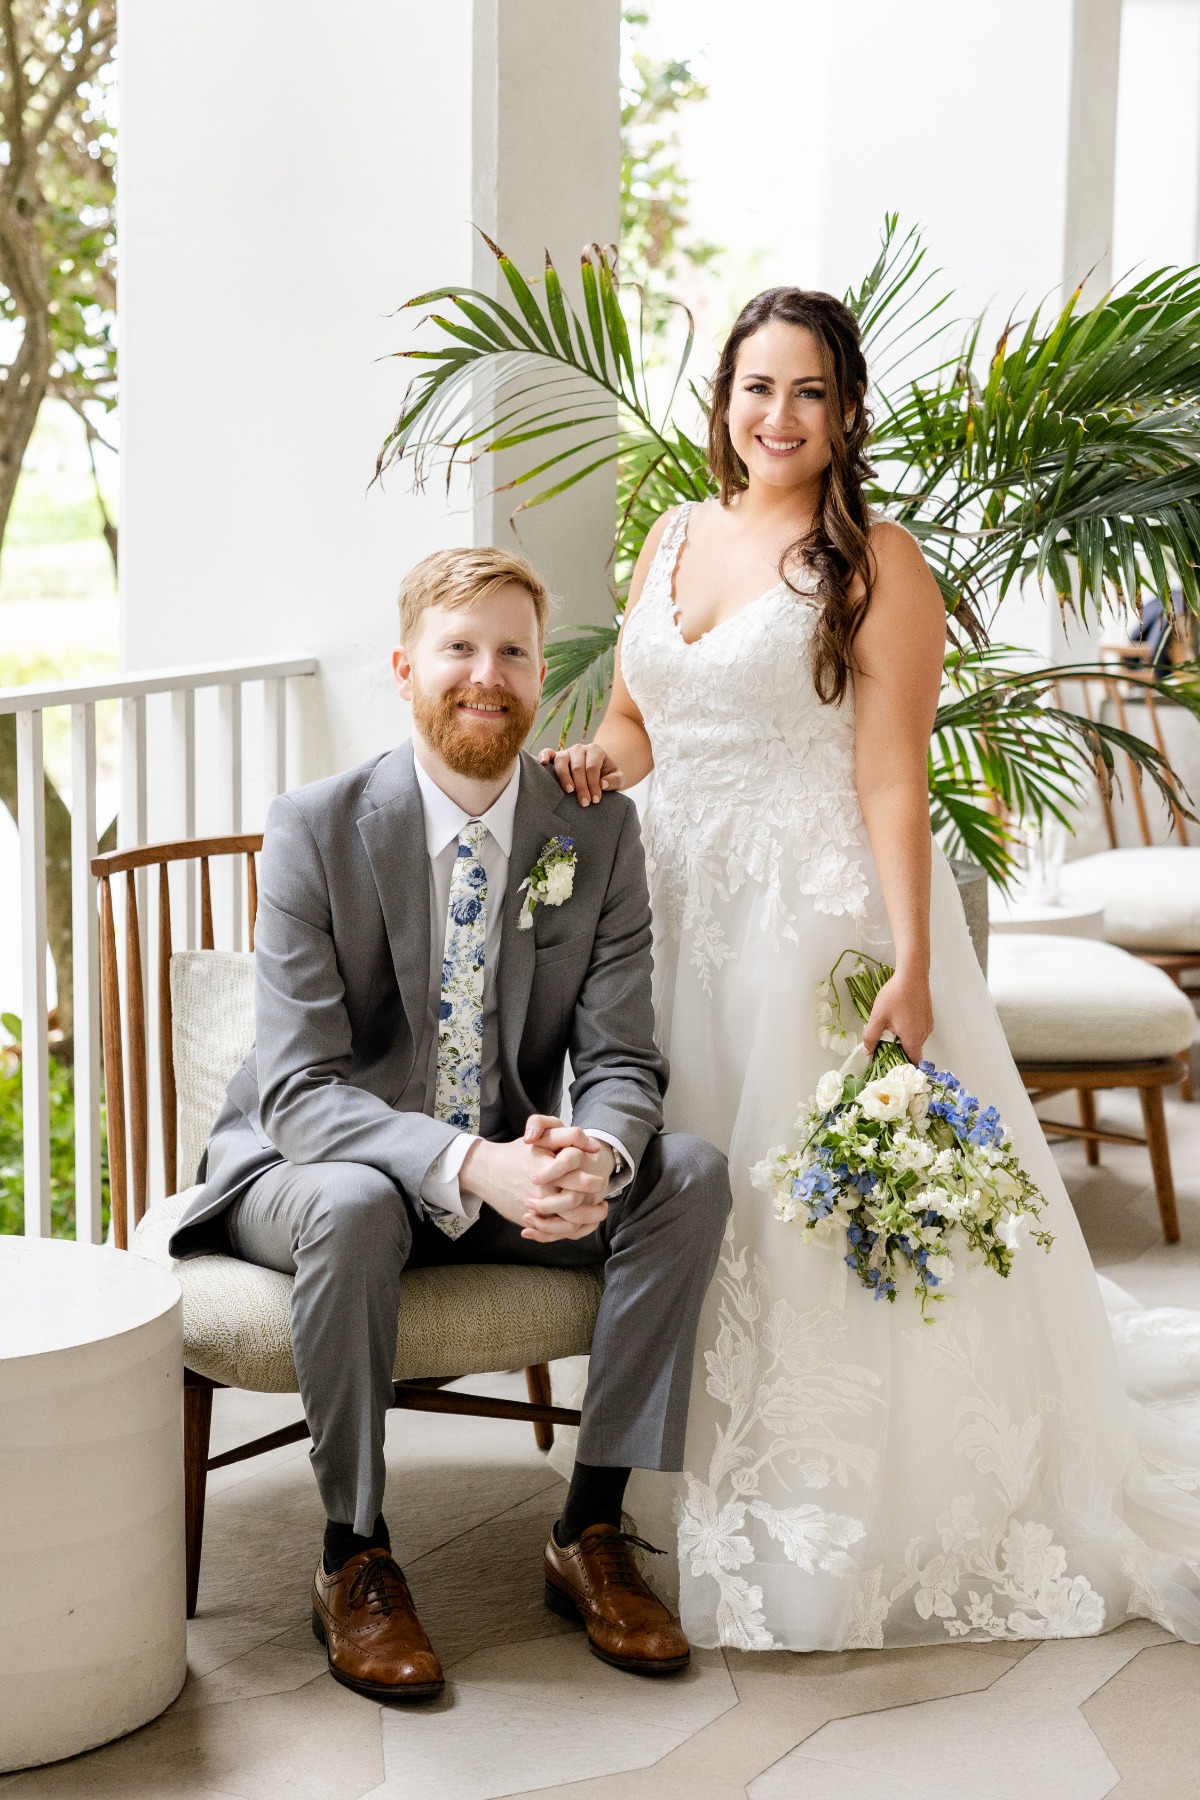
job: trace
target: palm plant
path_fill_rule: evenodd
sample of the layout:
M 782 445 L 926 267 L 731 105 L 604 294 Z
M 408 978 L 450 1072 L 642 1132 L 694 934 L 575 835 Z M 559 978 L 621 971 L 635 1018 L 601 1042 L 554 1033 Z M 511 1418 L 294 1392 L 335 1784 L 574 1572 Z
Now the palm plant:
M 1097 672 L 1090 666 L 1031 668 L 1021 653 L 988 644 L 987 625 L 1007 591 L 1030 579 L 1079 615 L 1179 588 L 1189 609 L 1200 611 L 1200 269 L 1158 272 L 1085 309 L 1076 293 L 1059 312 L 1006 328 L 984 373 L 978 372 L 982 323 L 970 323 L 957 353 L 945 356 L 949 295 L 939 290 L 917 233 L 901 236 L 891 215 L 875 266 L 844 298 L 859 319 L 873 379 L 875 477 L 869 501 L 918 537 L 943 594 L 950 627 L 945 689 L 930 750 L 931 818 L 946 848 L 970 855 L 1003 883 L 1013 867 L 1007 818 L 1064 819 L 1086 776 L 1111 781 L 1118 752 L 1186 810 L 1164 757 L 1138 737 L 1049 701 L 1056 682 Z M 549 256 L 540 283 L 528 280 L 493 243 L 507 301 L 471 289 L 441 288 L 408 301 L 440 335 L 435 346 L 398 352 L 421 363 L 378 458 L 377 473 L 406 460 L 419 486 L 441 461 L 448 484 L 457 465 L 516 450 L 529 460 L 506 486 L 523 497 L 517 511 L 547 503 L 597 470 L 616 463 L 618 502 L 613 557 L 614 625 L 560 633 L 548 644 L 544 726 L 557 719 L 563 741 L 577 720 L 586 732 L 611 683 L 613 651 L 633 563 L 654 520 L 670 506 L 714 493 L 702 443 L 705 397 L 689 373 L 694 333 L 684 307 L 681 351 L 660 400 L 650 393 L 639 291 L 621 291 L 615 251 L 592 245 L 581 260 L 582 316 L 570 305 Z M 1200 718 L 1200 671 L 1188 664 L 1160 690 Z

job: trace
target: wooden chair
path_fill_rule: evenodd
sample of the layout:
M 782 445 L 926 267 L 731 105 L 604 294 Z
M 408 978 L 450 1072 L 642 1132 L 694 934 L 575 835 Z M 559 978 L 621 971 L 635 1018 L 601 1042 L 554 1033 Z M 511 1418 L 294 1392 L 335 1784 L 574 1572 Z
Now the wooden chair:
M 131 1248 L 158 1261 L 171 1263 L 165 1244 L 189 1194 L 177 1194 L 178 1092 L 172 988 L 173 949 L 170 870 L 181 864 L 189 881 L 199 865 L 200 956 L 214 952 L 211 859 L 244 858 L 248 938 L 253 948 L 259 834 L 159 844 L 97 856 L 91 866 L 99 880 L 103 1035 L 113 1241 L 118 1248 Z M 393 1404 L 404 1409 L 531 1422 L 539 1449 L 551 1448 L 554 1424 L 579 1424 L 579 1412 L 552 1404 L 548 1363 L 557 1357 L 588 1353 L 602 1282 L 599 1272 L 487 1265 L 408 1270 L 403 1276 Z M 205 1255 L 174 1264 L 184 1296 L 184 1429 L 188 1617 L 194 1616 L 198 1590 L 207 1472 L 308 1437 L 307 1423 L 298 1422 L 213 1457 L 209 1453 L 212 1394 L 218 1386 L 239 1386 L 256 1391 L 297 1391 L 287 1318 L 291 1279 L 232 1258 Z M 147 1207 L 149 1172 L 148 1028 L 156 1014 L 163 1192 Z M 461 1376 L 524 1365 L 529 1402 L 445 1390 Z M 143 980 L 143 944 L 146 933 L 137 891 L 142 871 L 157 870 L 157 941 L 154 982 Z M 124 930 L 119 933 L 112 886 L 124 877 Z M 122 1017 L 119 939 L 124 936 L 125 993 Z
M 1005 932 L 991 939 L 988 978 L 990 991 L 1023 1082 L 1034 1103 L 1071 1090 L 1078 1094 L 1080 1125 L 1044 1120 L 1045 1135 L 1083 1139 L 1089 1164 L 1098 1164 L 1101 1142 L 1143 1144 L 1148 1148 L 1164 1240 L 1174 1244 L 1180 1236 L 1162 1094 L 1163 1088 L 1179 1081 L 1196 1023 L 1189 999 L 1159 971 L 1116 946 L 1095 939 Z M 1114 1088 L 1136 1088 L 1142 1105 L 1145 1136 L 1097 1126 L 1095 1093 Z
M 1063 1065 L 1022 1061 L 1017 1066 L 1034 1104 L 1064 1092 L 1076 1091 L 1080 1112 L 1079 1126 L 1056 1120 L 1041 1120 L 1048 1141 L 1065 1138 L 1084 1140 L 1087 1164 L 1099 1165 L 1101 1142 L 1146 1146 L 1148 1151 L 1163 1237 L 1166 1244 L 1178 1243 L 1180 1236 L 1169 1144 L 1163 1102 L 1163 1089 L 1180 1081 L 1182 1058 L 1173 1056 L 1150 1061 L 1098 1064 Z M 1143 1110 L 1144 1136 L 1097 1126 L 1095 1099 L 1097 1091 L 1124 1087 L 1137 1089 Z

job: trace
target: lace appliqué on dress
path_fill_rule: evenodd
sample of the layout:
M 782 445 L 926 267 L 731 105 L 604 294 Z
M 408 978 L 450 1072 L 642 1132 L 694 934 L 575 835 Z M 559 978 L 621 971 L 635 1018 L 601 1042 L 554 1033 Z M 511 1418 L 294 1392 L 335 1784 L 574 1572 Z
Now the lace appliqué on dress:
M 746 1250 L 735 1251 L 733 1225 L 728 1226 L 719 1267 L 719 1328 L 714 1347 L 705 1353 L 708 1393 L 729 1415 L 719 1427 L 705 1482 L 688 1472 L 686 1494 L 677 1505 L 678 1549 L 694 1577 L 711 1576 L 720 1591 L 715 1611 L 721 1646 L 745 1649 L 778 1648 L 764 1621 L 762 1589 L 738 1572 L 756 1563 L 756 1548 L 745 1532 L 748 1519 L 757 1520 L 791 1563 L 806 1572 L 853 1578 L 856 1568 L 847 1551 L 866 1535 L 861 1519 L 814 1504 L 775 1506 L 763 1485 L 773 1475 L 786 1495 L 799 1484 L 812 1491 L 848 1486 L 853 1475 L 870 1484 L 877 1470 L 874 1450 L 835 1429 L 834 1420 L 848 1421 L 880 1406 L 880 1378 L 864 1367 L 838 1361 L 832 1347 L 848 1328 L 844 1318 L 820 1307 L 798 1314 L 785 1298 L 767 1305 L 765 1270 L 757 1257 L 749 1269 Z
M 933 1370 L 948 1373 L 963 1390 L 954 1406 L 954 1450 L 994 1484 L 998 1506 L 988 1521 L 978 1519 L 975 1494 L 957 1494 L 936 1520 L 940 1551 L 931 1552 L 919 1538 L 909 1543 L 902 1568 L 887 1583 L 882 1565 L 865 1574 L 856 1589 L 847 1647 L 882 1648 L 888 1616 L 902 1595 L 911 1594 L 913 1607 L 923 1621 L 939 1618 L 949 1636 L 1018 1640 L 1096 1635 L 1105 1628 L 1105 1602 L 1084 1576 L 1067 1573 L 1067 1553 L 1046 1524 L 1016 1515 L 1032 1490 L 1039 1469 L 1042 1420 L 1038 1413 L 1015 1422 L 1008 1406 L 989 1397 L 975 1375 L 980 1339 L 979 1315 L 967 1314 L 961 1338 L 948 1324 L 919 1325 L 905 1334 L 927 1354 Z
M 826 708 L 815 695 L 809 665 L 814 610 L 805 597 L 780 583 L 693 643 L 682 639 L 671 589 L 691 507 L 684 505 L 670 522 L 624 632 L 621 667 L 655 748 L 656 771 L 643 831 L 656 927 L 684 944 L 706 990 L 713 972 L 736 955 L 723 936 L 717 908 L 750 881 L 762 888 L 761 927 L 773 949 L 782 938 L 798 942 L 795 915 L 784 899 L 785 892 L 810 898 L 817 912 L 862 918 L 869 890 L 861 859 L 863 831 L 854 779 L 853 702 Z
M 784 1298 L 769 1300 L 765 1268 L 736 1247 L 730 1224 L 717 1275 L 722 1294 L 716 1343 L 705 1355 L 708 1394 L 723 1409 L 705 1481 L 690 1472 L 677 1512 L 679 1555 L 694 1577 L 710 1577 L 720 1590 L 715 1609 L 720 1646 L 758 1650 L 779 1647 L 767 1626 L 761 1585 L 748 1579 L 761 1555 L 748 1533 L 757 1520 L 795 1568 L 851 1582 L 846 1648 L 881 1648 L 897 1607 L 907 1595 L 920 1621 L 939 1620 L 948 1636 L 1016 1640 L 1094 1635 L 1105 1629 L 1105 1603 L 1084 1575 L 1069 1573 L 1067 1553 L 1048 1525 L 1021 1513 L 1040 1470 L 1042 1418 L 1036 1413 L 1020 1421 L 986 1393 L 975 1374 L 980 1332 L 978 1315 L 967 1315 L 961 1336 L 947 1325 L 918 1325 L 907 1334 L 960 1389 L 953 1413 L 955 1453 L 986 1479 L 995 1499 L 981 1519 L 979 1491 L 954 1494 L 936 1520 L 937 1546 L 913 1538 L 899 1568 L 860 1570 L 852 1550 L 867 1534 L 861 1518 L 815 1504 L 775 1505 L 767 1485 L 774 1476 L 783 1496 L 876 1481 L 877 1453 L 854 1435 L 856 1425 L 882 1405 L 880 1377 L 868 1368 L 838 1360 L 834 1346 L 849 1328 L 844 1314 L 819 1307 L 799 1315 Z M 1126 1564 L 1143 1613 L 1156 1618 L 1163 1612 L 1144 1563 Z

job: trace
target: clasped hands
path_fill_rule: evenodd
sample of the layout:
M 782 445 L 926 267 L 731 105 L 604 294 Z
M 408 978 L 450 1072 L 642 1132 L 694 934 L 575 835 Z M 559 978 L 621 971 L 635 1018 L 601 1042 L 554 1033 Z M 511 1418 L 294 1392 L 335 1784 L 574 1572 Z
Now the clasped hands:
M 530 1115 L 522 1139 L 502 1143 L 480 1139 L 470 1148 L 459 1172 L 460 1191 L 481 1200 L 509 1220 L 522 1226 L 521 1236 L 542 1243 L 585 1237 L 604 1221 L 608 1210 L 606 1196 L 617 1158 L 611 1146 L 550 1115 Z

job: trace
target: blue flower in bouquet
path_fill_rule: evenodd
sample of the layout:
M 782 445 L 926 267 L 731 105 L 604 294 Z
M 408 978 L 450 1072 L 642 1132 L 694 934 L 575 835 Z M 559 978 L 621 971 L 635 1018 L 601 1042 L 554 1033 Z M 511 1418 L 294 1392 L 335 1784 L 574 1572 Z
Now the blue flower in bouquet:
M 899 1276 L 908 1276 L 925 1319 L 955 1278 L 957 1255 L 967 1267 L 987 1267 L 1007 1277 L 1025 1231 L 1046 1250 L 1054 1240 L 1040 1225 L 1043 1198 L 1013 1153 L 1010 1138 L 996 1107 L 983 1104 L 952 1071 L 940 1071 L 931 1060 L 912 1065 L 896 1042 L 881 1042 L 872 1058 L 856 1045 L 841 1067 L 825 1074 L 799 1114 L 800 1147 L 778 1146 L 750 1171 L 755 1185 L 772 1197 L 777 1218 L 798 1225 L 813 1242 L 846 1242 L 845 1262 L 877 1300 L 895 1301 Z M 843 983 L 860 1019 L 868 1019 L 875 996 L 894 971 L 861 955 Z M 845 1043 L 837 981 L 841 958 L 820 993 L 820 1028 L 831 1042 Z

